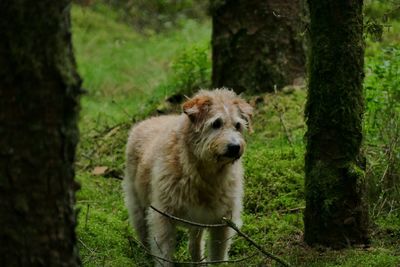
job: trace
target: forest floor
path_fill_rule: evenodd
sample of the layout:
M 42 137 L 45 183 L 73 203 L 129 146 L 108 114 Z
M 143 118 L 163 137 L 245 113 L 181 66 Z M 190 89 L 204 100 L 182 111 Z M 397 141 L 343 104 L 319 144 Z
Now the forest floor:
M 197 45 L 209 47 L 211 28 L 208 22 L 200 23 L 188 20 L 182 28 L 158 35 L 144 36 L 136 33 L 126 25 L 115 21 L 113 12 L 103 7 L 95 11 L 74 6 L 72 14 L 74 46 L 79 70 L 88 94 L 83 95 L 80 125 L 81 137 L 77 158 L 77 177 L 82 187 L 76 196 L 79 213 L 77 232 L 80 252 L 84 266 L 152 266 L 152 260 L 136 242 L 135 235 L 128 223 L 128 215 L 123 203 L 121 184 L 124 166 L 124 149 L 128 130 L 134 122 L 156 114 L 156 110 L 171 93 L 163 84 L 168 83 L 168 78 L 172 73 L 171 64 L 182 52 Z M 248 147 L 244 158 L 245 170 L 245 193 L 242 231 L 248 235 L 267 250 L 283 258 L 294 266 L 400 266 L 400 209 L 390 211 L 371 205 L 374 212 L 371 216 L 371 245 L 366 248 L 348 248 L 340 251 L 323 248 L 310 248 L 303 242 L 304 176 L 303 168 L 305 147 L 304 142 L 305 124 L 303 118 L 303 110 L 307 91 L 300 87 L 287 87 L 284 91 L 256 96 L 249 96 L 249 100 L 256 104 L 254 123 L 254 133 L 248 137 Z M 235 237 L 230 253 L 231 259 L 239 259 L 253 254 L 255 250 L 239 237 Z M 179 230 L 178 245 L 174 260 L 181 261 L 190 260 L 187 250 L 187 237 L 184 230 Z M 260 254 L 244 262 L 227 266 L 279 266 Z M 391 43 L 372 43 L 366 53 L 366 64 L 379 60 L 373 56 Z M 367 85 L 373 86 L 371 79 L 366 81 Z

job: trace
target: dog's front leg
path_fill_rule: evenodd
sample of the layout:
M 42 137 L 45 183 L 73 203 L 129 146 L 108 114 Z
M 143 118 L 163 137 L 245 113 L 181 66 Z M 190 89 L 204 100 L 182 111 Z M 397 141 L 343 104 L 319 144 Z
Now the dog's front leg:
M 223 227 L 221 228 L 212 228 L 208 231 L 210 231 L 209 250 L 209 258 L 211 261 L 218 260 L 227 260 L 228 258 L 228 253 L 232 237 L 233 237 L 234 233 L 234 232 L 231 228 L 227 227 Z
M 201 228 L 195 227 L 191 227 L 189 230 L 189 249 L 191 257 L 193 262 L 199 262 L 203 260 L 204 246 L 203 233 L 203 229 Z
M 172 260 L 173 255 L 176 241 L 176 227 L 174 223 L 168 218 L 163 215 L 150 210 L 148 219 L 149 231 L 149 242 L 151 245 L 151 251 L 153 255 L 169 260 Z M 168 262 L 161 259 L 155 259 L 155 266 L 161 266 L 165 267 L 169 266 L 173 266 L 173 264 Z

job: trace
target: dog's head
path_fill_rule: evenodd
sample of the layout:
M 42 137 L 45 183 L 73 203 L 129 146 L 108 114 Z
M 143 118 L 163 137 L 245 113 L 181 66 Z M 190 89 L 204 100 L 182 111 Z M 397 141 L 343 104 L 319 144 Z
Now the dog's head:
M 218 89 L 211 91 L 202 90 L 192 98 L 187 101 L 183 104 L 183 112 L 187 115 L 190 120 L 191 126 L 190 132 L 192 137 L 193 151 L 196 156 L 204 160 L 209 161 L 209 160 L 224 164 L 229 162 L 233 162 L 241 157 L 245 148 L 244 132 L 248 130 L 252 132 L 251 123 L 253 109 L 248 103 L 238 96 L 233 91 L 226 89 Z

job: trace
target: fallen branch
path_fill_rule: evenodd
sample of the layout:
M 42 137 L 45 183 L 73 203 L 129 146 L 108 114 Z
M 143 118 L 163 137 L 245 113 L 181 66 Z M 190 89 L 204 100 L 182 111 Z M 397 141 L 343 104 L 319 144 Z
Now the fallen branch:
M 257 255 L 257 253 L 255 253 L 249 256 L 238 259 L 230 260 L 225 260 L 205 261 L 198 262 L 180 261 L 175 261 L 164 258 L 153 254 L 139 241 L 133 238 L 134 242 L 141 246 L 145 252 L 145 253 L 159 261 L 161 261 L 159 260 L 173 264 L 180 265 L 208 265 L 226 263 L 237 263 L 245 261 Z
M 194 226 L 208 228 L 229 227 L 233 229 L 239 236 L 244 238 L 245 239 L 253 246 L 266 256 L 278 262 L 283 266 L 287 267 L 291 266 L 288 263 L 276 256 L 269 252 L 265 250 L 248 236 L 239 230 L 239 229 L 235 223 L 228 219 L 224 217 L 221 219 L 226 223 L 222 224 L 203 224 L 194 222 L 180 218 L 164 212 L 158 209 L 153 206 L 150 206 L 152 209 L 161 214 L 171 219 L 187 224 Z M 223 263 L 221 262 L 214 261 L 212 262 L 207 262 L 210 264 L 219 263 Z M 175 263 L 168 260 L 166 260 L 168 262 L 173 263 Z M 198 263 L 199 264 L 204 264 L 204 262 L 200 262 L 202 263 Z M 158 258 L 158 256 L 152 255 L 153 256 Z M 192 263 L 192 264 L 196 264 L 196 263 Z
M 172 219 L 189 225 L 206 228 L 213 228 L 224 227 L 228 226 L 224 223 L 225 224 L 206 224 L 198 223 L 183 219 L 172 215 L 164 212 L 152 206 L 149 207 L 151 208 L 157 212 L 167 217 Z
M 304 210 L 305 208 L 303 205 L 302 207 L 298 207 L 289 209 L 280 210 L 276 211 L 279 213 L 293 213 Z
M 106 126 L 101 130 L 96 129 L 96 127 L 92 127 L 94 128 L 90 129 L 96 132 L 97 133 L 92 136 L 93 139 L 100 138 L 104 137 L 105 136 L 111 132 L 120 128 L 128 128 L 132 125 L 130 123 L 126 122 L 120 122 L 110 126 Z

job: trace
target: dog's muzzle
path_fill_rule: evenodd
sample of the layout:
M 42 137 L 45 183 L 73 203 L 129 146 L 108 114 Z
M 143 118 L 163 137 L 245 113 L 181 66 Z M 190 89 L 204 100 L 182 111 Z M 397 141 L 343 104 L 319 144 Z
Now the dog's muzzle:
M 228 158 L 236 159 L 240 158 L 240 157 L 242 153 L 240 144 L 235 144 L 231 143 L 227 145 L 226 153 L 223 155 Z

